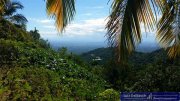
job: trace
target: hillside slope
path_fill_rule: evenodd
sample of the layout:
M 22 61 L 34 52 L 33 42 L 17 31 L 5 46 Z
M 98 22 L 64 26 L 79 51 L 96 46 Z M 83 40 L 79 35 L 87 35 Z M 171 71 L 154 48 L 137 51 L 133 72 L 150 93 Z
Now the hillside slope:
M 150 53 L 135 52 L 133 53 L 132 54 L 129 58 L 129 62 L 132 64 L 148 64 L 153 63 L 159 60 L 167 60 L 167 56 L 165 51 L 163 49 L 159 49 L 159 50 L 154 51 Z M 81 55 L 82 59 L 83 59 L 87 62 L 89 63 L 95 59 L 100 57 L 103 60 L 98 62 L 100 62 L 100 64 L 103 64 L 107 62 L 112 59 L 113 55 L 114 51 L 113 53 L 113 48 L 99 48 L 94 50 L 93 50 L 86 53 L 84 53 Z
M 171 60 L 167 57 L 167 53 L 162 49 L 149 53 L 145 53 L 135 52 L 129 57 L 129 60 L 128 64 L 123 65 L 119 64 L 113 60 L 111 60 L 111 56 L 110 52 L 112 52 L 112 49 L 106 48 L 101 48 L 89 52 L 87 53 L 82 54 L 82 58 L 83 58 L 94 67 L 94 71 L 98 74 L 105 78 L 106 81 L 110 82 L 111 86 L 115 89 L 122 91 L 129 92 L 148 92 L 146 91 L 153 92 L 165 92 L 170 91 L 168 92 L 179 91 L 180 89 L 180 85 L 179 87 L 180 79 L 180 58 L 176 58 L 175 60 Z M 102 59 L 97 61 L 92 60 L 97 58 L 95 57 L 99 57 Z
M 43 47 L 41 41 L 35 40 L 31 37 L 29 33 L 22 29 L 18 28 L 9 22 L 5 20 L 0 21 L 0 27 L 1 25 L 0 34 L 0 86 L 0 97 L 3 101 L 10 100 L 37 100 L 35 101 L 43 100 L 52 101 L 83 100 L 101 100 L 106 96 L 102 95 L 106 90 L 108 83 L 103 79 L 97 75 L 93 74 L 90 69 L 74 55 L 65 53 L 61 51 L 57 52 L 47 47 Z M 106 95 L 111 94 L 115 94 L 116 97 L 112 98 L 117 100 L 118 93 L 112 89 L 110 93 L 106 93 Z

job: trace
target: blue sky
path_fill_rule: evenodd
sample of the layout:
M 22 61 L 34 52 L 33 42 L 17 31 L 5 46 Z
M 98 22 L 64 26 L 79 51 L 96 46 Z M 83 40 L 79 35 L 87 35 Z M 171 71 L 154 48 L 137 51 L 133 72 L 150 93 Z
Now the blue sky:
M 58 33 L 54 24 L 54 20 L 48 17 L 47 18 L 45 4 L 44 0 L 17 0 L 19 1 L 23 4 L 25 8 L 21 11 L 19 12 L 21 13 L 25 15 L 25 16 L 28 20 L 27 29 L 29 30 L 34 29 L 35 26 L 39 31 L 40 31 L 41 35 L 44 39 L 48 39 L 50 43 L 56 43 L 60 44 L 67 43 L 83 43 L 98 42 L 102 44 L 102 46 L 105 46 L 107 41 L 106 40 L 105 33 L 106 35 L 105 25 L 107 20 L 106 20 L 109 14 L 110 6 L 108 3 L 109 0 L 76 0 L 76 15 L 74 20 L 66 29 L 65 33 Z M 143 40 L 141 46 L 144 45 L 151 45 L 155 44 L 154 32 L 149 32 L 151 33 L 145 34 L 143 34 Z M 142 24 L 142 32 L 144 33 L 144 29 Z
M 74 20 L 66 29 L 65 33 L 62 34 L 57 32 L 55 27 L 54 24 L 54 20 L 48 17 L 47 17 L 46 13 L 45 4 L 44 0 L 19 0 L 24 6 L 25 8 L 20 12 L 22 13 L 26 16 L 29 22 L 28 21 L 27 29 L 30 30 L 35 28 L 33 27 L 37 27 L 37 28 L 40 32 L 43 38 L 47 39 L 50 41 L 84 41 L 89 42 L 93 41 L 94 42 L 104 41 L 107 39 L 104 37 L 106 32 L 105 29 L 105 22 L 107 17 L 109 13 L 109 9 L 108 0 L 76 0 L 76 15 Z

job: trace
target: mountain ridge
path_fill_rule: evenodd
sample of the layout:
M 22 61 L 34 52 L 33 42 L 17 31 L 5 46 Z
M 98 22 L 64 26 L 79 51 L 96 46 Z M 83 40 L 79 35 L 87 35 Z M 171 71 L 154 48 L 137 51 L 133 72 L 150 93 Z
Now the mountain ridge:
M 129 58 L 129 62 L 131 63 L 138 64 L 136 63 L 141 64 L 145 64 L 152 63 L 160 59 L 160 57 L 163 57 L 162 60 L 165 59 L 167 59 L 167 56 L 165 50 L 161 49 L 158 49 L 154 51 L 149 53 L 139 52 L 137 51 L 132 53 L 130 57 Z M 103 60 L 101 61 L 106 61 L 102 63 L 104 63 L 110 60 L 111 60 L 114 55 L 113 48 L 97 48 L 97 49 L 81 54 L 82 59 L 83 59 L 87 62 L 89 62 L 96 58 L 100 57 Z

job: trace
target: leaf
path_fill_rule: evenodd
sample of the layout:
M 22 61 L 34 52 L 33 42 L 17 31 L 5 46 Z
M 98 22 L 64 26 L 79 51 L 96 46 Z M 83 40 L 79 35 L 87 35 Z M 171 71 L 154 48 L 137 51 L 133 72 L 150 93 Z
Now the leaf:
M 67 25 L 68 24 L 72 21 L 75 13 L 75 0 L 47 0 L 46 6 L 47 10 L 47 11 L 48 16 L 50 16 L 54 18 L 55 18 L 56 22 L 56 24 L 58 31 L 63 31 L 64 29 Z
M 161 46 L 161 47 L 166 49 L 168 50 L 168 54 L 171 59 L 175 59 L 178 56 L 180 56 L 180 37 L 179 39 L 180 31 L 180 3 L 178 1 L 174 0 L 168 1 L 164 0 L 163 5 L 164 5 L 163 8 L 162 17 L 158 23 L 157 27 L 158 29 L 157 33 L 156 38 Z
M 111 13 L 109 17 L 109 20 L 106 26 L 108 32 L 107 34 L 109 42 L 112 47 L 115 47 L 117 52 L 116 56 L 118 61 L 122 63 L 126 62 L 126 61 L 128 57 L 135 49 L 137 45 L 141 42 L 141 37 L 142 39 L 140 24 L 143 23 L 144 23 L 146 29 L 152 30 L 154 29 L 154 25 L 156 21 L 154 17 L 154 14 L 150 4 L 150 2 L 149 0 L 114 0 L 114 1 L 112 4 L 112 9 Z M 151 1 L 152 3 L 153 1 L 153 0 Z

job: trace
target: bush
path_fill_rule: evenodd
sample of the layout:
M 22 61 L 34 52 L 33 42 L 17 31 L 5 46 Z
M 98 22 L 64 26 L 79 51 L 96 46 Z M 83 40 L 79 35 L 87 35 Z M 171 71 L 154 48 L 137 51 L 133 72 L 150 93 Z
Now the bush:
M 45 100 L 56 98 L 60 98 L 63 94 L 63 93 L 61 90 L 62 88 L 60 84 L 61 81 L 59 75 L 56 73 L 52 71 L 42 68 L 25 68 L 15 67 L 10 69 L 3 67 L 4 68 L 0 68 L 1 73 L 0 74 L 0 81 L 1 79 L 0 86 L 0 96 L 1 100 L 41 100 L 47 98 L 49 98 Z
M 135 82 L 131 89 L 134 91 L 145 92 L 143 91 L 156 92 L 169 92 L 180 91 L 180 85 L 179 87 L 180 81 L 180 70 L 179 66 L 176 66 L 163 64 L 159 65 L 155 64 L 153 65 L 148 65 L 147 69 L 146 69 L 143 71 L 142 71 L 137 75 L 139 78 L 137 82 Z
M 98 97 L 98 101 L 119 101 L 120 97 L 120 94 L 116 91 L 112 89 L 108 89 L 103 92 L 99 93 Z
M 59 97 L 66 100 L 68 99 L 91 100 L 97 96 L 99 92 L 102 92 L 105 88 L 106 83 L 103 79 L 96 75 L 92 73 L 87 68 L 77 64 L 73 59 L 77 57 L 72 58 L 68 58 L 69 55 L 63 55 L 63 57 L 58 53 L 50 49 L 46 49 L 42 48 L 35 44 L 30 42 L 24 43 L 10 40 L 6 40 L 0 39 L 1 48 L 0 49 L 0 56 L 3 57 L 2 59 L 10 62 L 12 64 L 6 64 L 8 63 L 2 64 L 1 62 L 1 70 L 0 74 L 6 75 L 2 77 L 2 85 L 0 89 L 1 95 L 0 95 L 3 99 L 12 100 L 49 100 L 59 98 Z M 14 56 L 10 61 L 8 57 L 11 57 Z M 12 52 L 14 54 L 8 54 Z M 7 66 L 9 68 L 3 68 Z M 7 94 L 9 96 L 3 96 Z M 5 74 L 4 73 L 7 70 Z
M 4 20 L 0 20 L 0 38 L 8 40 L 12 40 L 21 41 L 25 42 L 32 41 L 32 37 L 28 34 L 27 33 L 26 31 L 22 29 L 17 27 L 8 21 Z

